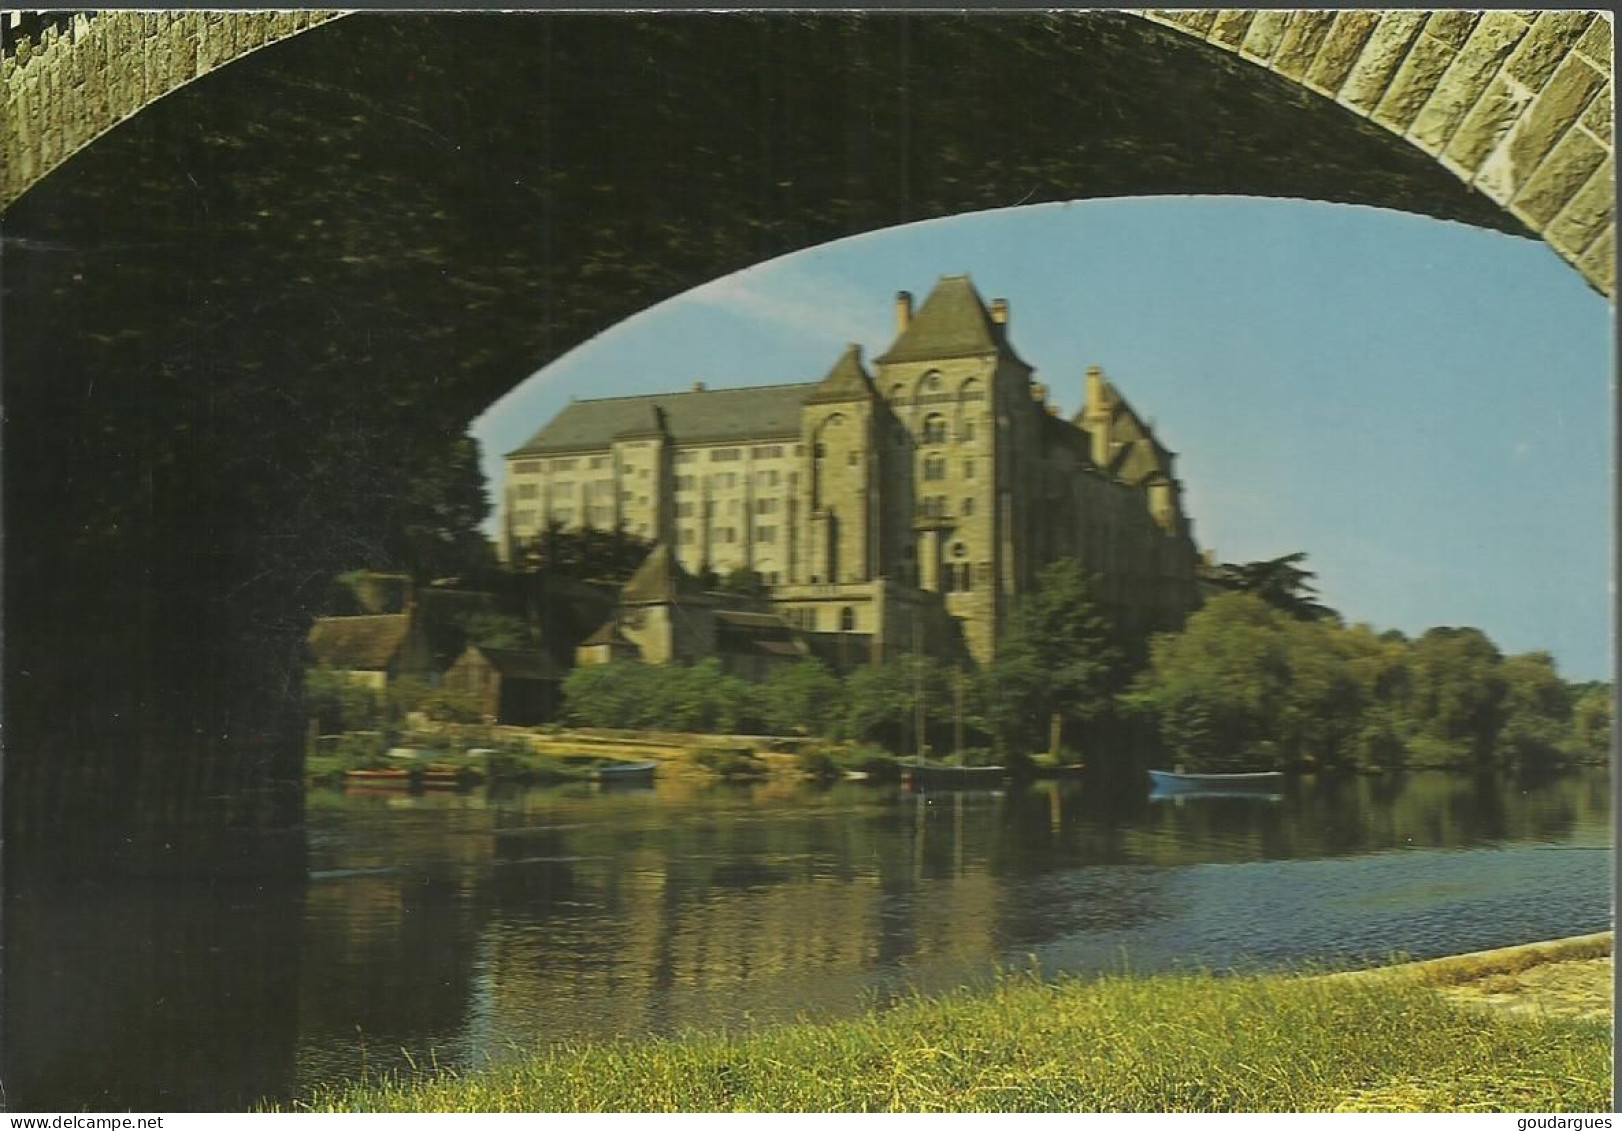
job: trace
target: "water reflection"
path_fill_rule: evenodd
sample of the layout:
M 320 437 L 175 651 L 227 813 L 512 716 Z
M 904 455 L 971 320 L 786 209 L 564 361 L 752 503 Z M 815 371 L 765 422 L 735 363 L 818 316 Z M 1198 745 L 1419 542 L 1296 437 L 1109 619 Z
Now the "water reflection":
M 414 796 L 387 791 L 313 792 L 306 803 L 308 882 L 293 891 L 245 886 L 222 904 L 218 893 L 183 887 L 112 898 L 105 889 L 60 890 L 8 935 L 8 962 L 44 974 L 6 1004 L 10 1062 L 25 1039 L 28 1076 L 53 1106 L 239 1106 L 249 1092 L 289 1097 L 320 1082 L 407 1064 L 475 1064 L 544 1042 L 841 1014 L 910 990 L 954 986 L 1036 958 L 1045 970 L 1290 963 L 1320 958 L 1439 953 L 1600 929 L 1609 919 L 1609 785 L 1604 771 L 1586 771 L 1539 782 L 1440 774 L 1292 781 L 1281 800 L 1216 796 L 1171 803 L 1067 781 L 993 794 L 916 794 L 851 785 L 822 790 L 780 781 L 739 789 L 663 781 L 656 790 L 536 789 Z M 51 1003 L 84 1000 L 76 982 L 89 970 L 118 1027 L 86 1030 L 72 1007 L 53 1019 Z M 175 1002 L 169 1012 L 142 1015 L 143 1002 Z M 142 1103 L 160 1080 L 164 1102 Z

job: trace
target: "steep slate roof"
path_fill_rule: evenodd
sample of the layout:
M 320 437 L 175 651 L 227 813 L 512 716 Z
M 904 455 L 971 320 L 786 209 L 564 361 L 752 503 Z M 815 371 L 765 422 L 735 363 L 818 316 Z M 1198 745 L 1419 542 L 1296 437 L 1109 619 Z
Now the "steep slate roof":
M 535 651 L 498 649 L 481 646 L 472 646 L 470 650 L 478 652 L 505 679 L 549 681 L 561 680 L 562 676 L 553 660 L 546 653 Z
M 888 351 L 876 359 L 880 364 L 981 355 L 1003 350 L 1013 354 L 1002 327 L 993 322 L 984 303 L 967 275 L 943 276 Z
M 411 618 L 406 614 L 383 614 L 379 615 L 318 618 L 310 630 L 306 641 L 309 654 L 318 665 L 351 670 L 381 671 L 386 669 L 404 644 L 410 632 Z
M 672 549 L 666 543 L 658 543 L 623 588 L 620 598 L 622 603 L 664 603 L 680 599 L 701 599 L 704 595 L 702 588 L 681 566 Z
M 810 404 L 849 401 L 876 398 L 877 392 L 862 363 L 860 345 L 850 344 L 830 371 L 812 390 L 805 403 Z
M 618 436 L 646 435 L 660 430 L 653 409 L 663 411 L 664 427 L 678 443 L 724 442 L 795 436 L 800 433 L 801 409 L 816 383 L 800 383 L 572 401 L 523 446 L 509 453 L 509 457 L 542 453 L 605 449 Z

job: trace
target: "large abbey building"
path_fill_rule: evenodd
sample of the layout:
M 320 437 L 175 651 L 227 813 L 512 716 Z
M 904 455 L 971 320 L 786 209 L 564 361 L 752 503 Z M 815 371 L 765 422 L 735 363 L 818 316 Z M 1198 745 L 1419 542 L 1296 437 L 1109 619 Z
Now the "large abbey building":
M 944 649 L 953 635 L 981 662 L 993 656 L 1000 629 L 1045 563 L 1071 555 L 1098 578 L 1097 592 L 1130 636 L 1176 627 L 1197 604 L 1196 552 L 1171 453 L 1096 367 L 1087 371 L 1084 406 L 1065 420 L 1009 341 L 1009 305 L 1000 298 L 987 307 L 966 276 L 943 277 L 916 312 L 906 291 L 897 296 L 897 337 L 869 366 L 852 344 L 819 382 L 573 401 L 507 459 L 503 551 L 538 535 L 548 523 L 625 529 L 661 543 L 662 575 L 748 568 L 766 585 L 766 608 L 812 639 L 846 633 L 879 658 L 915 647 Z

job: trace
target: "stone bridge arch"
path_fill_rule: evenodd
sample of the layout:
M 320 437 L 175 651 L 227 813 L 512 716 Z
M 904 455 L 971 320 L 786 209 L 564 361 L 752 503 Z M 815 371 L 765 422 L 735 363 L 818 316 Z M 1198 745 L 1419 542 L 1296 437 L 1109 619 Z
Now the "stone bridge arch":
M 1612 30 L 1609 15 L 1590 11 L 1256 10 L 1144 10 L 1130 13 L 1179 31 L 1304 87 L 1408 141 L 1540 236 L 1607 296 L 1614 288 L 1614 168 L 1612 126 Z M 112 12 L 68 16 L 44 27 L 38 38 L 20 37 L 5 50 L 5 128 L 0 140 L 0 207 L 6 206 L 79 150 L 161 97 L 263 47 L 327 23 L 343 14 L 329 11 L 239 12 Z
M 78 759 L 144 753 L 162 795 L 176 783 L 218 796 L 221 758 L 252 770 L 296 768 L 300 638 L 332 575 L 385 548 L 399 483 L 497 397 L 577 344 L 670 296 L 767 259 L 862 232 L 963 212 L 1085 197 L 1201 192 L 1301 197 L 1397 208 L 1528 235 L 1540 208 L 1595 286 L 1610 293 L 1610 149 L 1593 169 L 1589 143 L 1609 145 L 1609 88 L 1583 78 L 1610 39 L 1587 17 L 1535 16 L 1521 28 L 1441 12 L 1367 26 L 1274 13 L 1155 15 L 1109 12 L 935 15 L 797 13 L 714 15 L 357 13 L 235 58 L 188 35 L 261 46 L 276 24 L 245 32 L 241 15 L 96 16 L 6 60 L 5 169 L 27 149 L 36 180 L 6 206 L 6 332 L 3 338 L 8 751 L 6 816 L 49 814 Z M 1467 183 L 1446 148 L 1485 117 L 1496 140 Z M 1313 88 L 1363 38 L 1334 98 L 1381 90 L 1367 116 Z M 1484 111 L 1513 66 L 1530 99 L 1509 119 Z M 133 75 L 138 53 L 144 103 L 119 102 L 97 76 Z M 65 117 L 101 105 L 118 128 L 74 133 Z M 1451 111 L 1453 82 L 1487 73 L 1481 96 Z M 1406 137 L 1438 138 L 1440 161 Z M 137 27 L 140 51 L 111 50 Z M 1570 189 L 1557 208 L 1540 184 Z

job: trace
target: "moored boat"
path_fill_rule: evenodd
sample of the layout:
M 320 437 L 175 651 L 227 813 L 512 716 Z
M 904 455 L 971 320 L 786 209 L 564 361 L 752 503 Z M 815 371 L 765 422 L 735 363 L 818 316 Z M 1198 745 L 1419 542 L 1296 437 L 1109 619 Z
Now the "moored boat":
M 386 785 L 410 786 L 413 775 L 410 769 L 352 769 L 345 772 L 345 782 L 375 786 Z
M 597 766 L 592 772 L 592 779 L 600 783 L 630 783 L 651 781 L 657 769 L 657 763 L 651 762 L 630 763 L 625 761 Z
M 1149 769 L 1148 773 L 1153 790 L 1160 793 L 1265 793 L 1276 792 L 1283 786 L 1284 774 L 1278 771 L 1224 773 L 1190 773 Z
M 991 788 L 1002 784 L 1008 775 L 1004 766 L 965 766 L 912 764 L 903 767 L 903 772 L 909 783 L 915 788 Z

